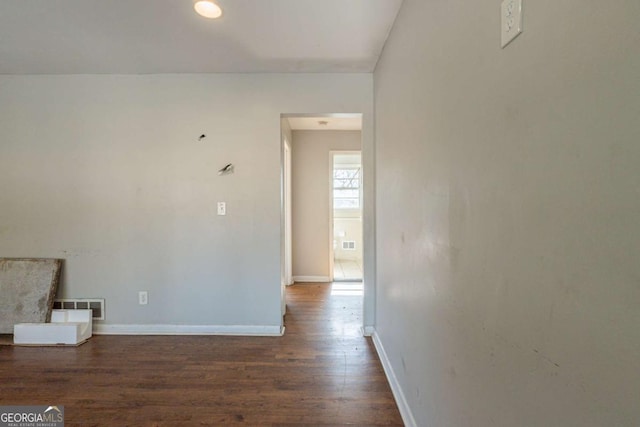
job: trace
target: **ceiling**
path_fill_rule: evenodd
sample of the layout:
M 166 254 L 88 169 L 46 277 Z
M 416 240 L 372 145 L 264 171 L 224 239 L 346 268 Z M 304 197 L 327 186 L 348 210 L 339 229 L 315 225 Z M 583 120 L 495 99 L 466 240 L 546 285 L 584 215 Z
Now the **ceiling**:
M 0 74 L 120 74 L 274 72 L 372 72 L 403 0 L 216 0 L 225 14 L 218 20 L 205 19 L 194 13 L 191 0 L 2 0 L 0 4 Z
M 332 114 L 334 115 L 314 116 L 294 116 L 286 117 L 292 130 L 362 130 L 362 118 L 361 114 Z

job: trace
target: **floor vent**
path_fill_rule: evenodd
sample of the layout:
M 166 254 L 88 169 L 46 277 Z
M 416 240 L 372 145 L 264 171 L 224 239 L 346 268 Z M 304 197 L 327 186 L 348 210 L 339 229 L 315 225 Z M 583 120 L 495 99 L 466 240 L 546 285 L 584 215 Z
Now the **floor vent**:
M 342 249 L 345 250 L 356 250 L 355 241 L 343 241 L 342 244 Z
M 92 309 L 93 320 L 105 320 L 105 299 L 54 299 L 53 309 L 60 309 L 72 310 L 85 309 Z

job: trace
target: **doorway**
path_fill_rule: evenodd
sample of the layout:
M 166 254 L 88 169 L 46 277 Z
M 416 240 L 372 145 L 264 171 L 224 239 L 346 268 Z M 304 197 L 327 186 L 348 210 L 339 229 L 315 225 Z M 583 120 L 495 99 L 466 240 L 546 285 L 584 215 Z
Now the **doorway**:
M 281 188 L 282 194 L 281 239 L 281 268 L 284 300 L 284 287 L 292 282 L 305 286 L 309 284 L 333 282 L 334 278 L 334 253 L 340 256 L 336 259 L 352 261 L 343 257 L 341 240 L 345 240 L 345 251 L 356 252 L 360 262 L 356 262 L 358 274 L 350 274 L 349 265 L 343 265 L 339 280 L 347 278 L 355 282 L 338 282 L 332 284 L 332 295 L 343 295 L 359 296 L 362 304 L 363 326 L 362 332 L 366 335 L 371 334 L 374 315 L 375 293 L 375 237 L 373 232 L 374 194 L 372 183 L 374 178 L 373 123 L 360 113 L 309 114 L 301 113 L 281 114 L 282 163 Z M 333 220 L 333 158 L 330 151 L 354 152 L 360 155 L 359 187 L 358 192 L 359 211 L 355 222 L 361 238 L 355 240 L 355 232 L 344 230 L 340 224 L 336 227 Z M 328 135 L 320 130 L 330 133 L 344 133 L 335 140 L 327 141 Z M 317 144 L 324 144 L 318 140 L 324 140 L 325 148 L 320 149 Z M 338 239 L 334 239 L 334 228 L 338 229 Z M 341 247 L 339 251 L 334 251 L 334 242 Z M 319 176 L 318 181 L 309 175 Z M 287 174 L 292 179 L 287 184 Z M 345 131 L 352 131 L 348 138 Z M 316 175 L 320 168 L 325 171 Z M 286 264 L 291 266 L 290 274 Z M 291 250 L 291 258 L 287 255 Z M 286 225 L 291 220 L 291 226 Z M 287 157 L 291 163 L 289 167 Z
M 332 226 L 331 258 L 333 262 L 332 281 L 359 282 L 363 281 L 363 258 L 362 245 L 363 241 L 362 224 L 362 160 L 361 151 L 331 151 L 331 159 L 330 196 L 331 200 L 330 219 Z

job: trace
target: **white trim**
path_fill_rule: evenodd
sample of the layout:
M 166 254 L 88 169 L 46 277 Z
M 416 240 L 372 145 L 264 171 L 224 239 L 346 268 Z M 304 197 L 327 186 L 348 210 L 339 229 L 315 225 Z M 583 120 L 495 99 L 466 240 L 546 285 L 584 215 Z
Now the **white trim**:
M 364 114 L 360 113 L 292 113 L 290 114 L 282 114 L 281 116 L 285 118 L 362 118 Z
M 93 333 L 97 335 L 225 335 L 248 336 L 282 336 L 285 328 L 278 325 L 182 325 L 160 324 L 144 324 L 140 325 L 132 324 L 94 324 Z
M 293 279 L 295 283 L 305 282 L 314 283 L 327 283 L 331 282 L 331 280 L 329 276 L 293 276 Z
M 406 427 L 418 427 L 400 385 L 396 377 L 390 362 L 378 335 L 374 327 L 373 330 L 372 336 L 373 342 L 383 367 L 386 376 L 391 388 L 394 397 L 400 412 L 401 416 Z
M 374 326 L 364 326 L 362 330 L 363 336 L 364 336 L 368 337 L 373 335 L 375 333 L 375 329 Z

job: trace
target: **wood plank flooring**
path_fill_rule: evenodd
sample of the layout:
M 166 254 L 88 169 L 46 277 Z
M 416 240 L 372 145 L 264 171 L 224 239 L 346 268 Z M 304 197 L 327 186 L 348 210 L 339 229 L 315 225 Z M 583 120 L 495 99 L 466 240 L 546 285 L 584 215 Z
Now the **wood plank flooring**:
M 0 405 L 64 405 L 66 426 L 214 426 L 235 425 L 258 426 L 314 426 L 345 425 L 378 426 L 403 425 L 399 413 L 371 340 L 361 336 L 361 297 L 331 295 L 331 284 L 300 284 L 287 288 L 286 334 L 282 337 L 150 336 L 94 336 L 88 343 L 76 348 L 40 348 L 0 346 Z

